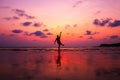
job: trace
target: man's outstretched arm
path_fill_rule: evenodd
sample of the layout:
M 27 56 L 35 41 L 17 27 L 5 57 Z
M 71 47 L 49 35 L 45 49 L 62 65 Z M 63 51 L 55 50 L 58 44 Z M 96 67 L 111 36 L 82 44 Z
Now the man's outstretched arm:
M 59 36 L 61 37 L 62 32 L 61 31 Z

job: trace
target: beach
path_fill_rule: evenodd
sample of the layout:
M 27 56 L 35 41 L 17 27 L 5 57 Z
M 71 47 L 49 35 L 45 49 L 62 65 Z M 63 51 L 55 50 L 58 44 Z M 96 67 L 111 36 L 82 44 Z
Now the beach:
M 79 48 L 62 48 L 59 50 L 56 48 L 0 48 L 0 80 L 120 80 L 120 47 L 83 47 Z

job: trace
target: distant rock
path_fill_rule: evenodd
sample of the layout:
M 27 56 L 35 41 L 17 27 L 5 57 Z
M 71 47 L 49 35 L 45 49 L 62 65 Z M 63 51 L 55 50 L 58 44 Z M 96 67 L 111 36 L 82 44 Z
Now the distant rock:
M 120 47 L 120 43 L 115 43 L 113 44 L 101 44 L 100 47 Z

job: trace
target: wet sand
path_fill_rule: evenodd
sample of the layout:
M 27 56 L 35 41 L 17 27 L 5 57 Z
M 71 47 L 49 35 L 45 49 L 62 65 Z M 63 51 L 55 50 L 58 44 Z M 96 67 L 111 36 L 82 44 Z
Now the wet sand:
M 55 48 L 24 48 L 10 49 L 8 48 L 0 49 L 0 80 L 120 80 L 120 48 L 103 48 L 95 47 L 93 48 L 63 48 L 60 50 L 59 50 Z

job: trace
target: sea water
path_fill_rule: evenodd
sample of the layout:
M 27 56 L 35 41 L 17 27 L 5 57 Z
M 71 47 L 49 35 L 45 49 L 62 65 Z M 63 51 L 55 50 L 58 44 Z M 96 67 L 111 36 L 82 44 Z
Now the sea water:
M 83 47 L 79 48 L 63 48 L 59 49 L 55 48 L 0 48 L 0 80 L 120 80 L 120 47 Z

